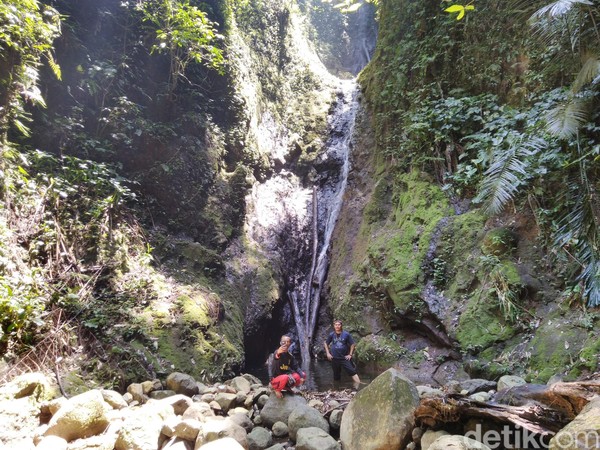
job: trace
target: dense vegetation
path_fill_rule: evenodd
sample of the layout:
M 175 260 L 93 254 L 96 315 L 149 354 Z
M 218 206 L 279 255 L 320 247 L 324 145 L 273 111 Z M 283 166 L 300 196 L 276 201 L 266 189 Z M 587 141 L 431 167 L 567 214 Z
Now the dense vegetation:
M 452 196 L 471 197 L 493 215 L 512 204 L 519 209 L 531 208 L 542 231 L 549 251 L 564 264 L 564 278 L 575 282 L 566 286 L 575 297 L 579 296 L 590 306 L 600 306 L 599 223 L 597 190 L 600 144 L 598 137 L 598 82 L 600 64 L 596 53 L 600 45 L 598 4 L 591 2 L 514 2 L 498 1 L 474 2 L 475 7 L 461 23 L 442 13 L 438 2 L 382 1 L 380 12 L 381 26 L 388 31 L 382 35 L 375 60 L 362 76 L 369 99 L 377 116 L 376 122 L 380 152 L 397 167 L 416 168 L 432 173 Z

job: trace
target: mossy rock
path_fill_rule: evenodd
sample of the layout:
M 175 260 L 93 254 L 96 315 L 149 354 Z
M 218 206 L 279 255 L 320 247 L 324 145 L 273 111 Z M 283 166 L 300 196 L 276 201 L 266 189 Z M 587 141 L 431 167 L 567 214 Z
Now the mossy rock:
M 529 345 L 531 356 L 529 367 L 532 381 L 545 382 L 552 376 L 556 374 L 565 374 L 577 367 L 582 347 L 580 343 L 588 341 L 588 332 L 557 313 L 548 318 L 536 331 L 534 336 Z M 589 355 L 594 348 L 595 344 L 591 344 L 586 350 L 585 355 Z
M 377 369 L 386 369 L 390 367 L 403 355 L 408 351 L 396 341 L 388 337 L 371 334 L 361 339 L 357 345 L 356 350 L 360 364 L 365 365 L 372 366 Z
M 485 292 L 484 294 L 476 295 L 470 298 L 465 312 L 461 315 L 456 335 L 462 349 L 466 351 L 476 352 L 487 348 L 495 343 L 505 341 L 512 337 L 516 332 L 513 326 L 505 321 L 499 312 L 497 300 L 492 292 Z
M 511 255 L 516 250 L 518 242 L 518 239 L 515 233 L 509 229 L 504 227 L 500 227 L 491 230 L 486 233 L 481 246 L 482 253 L 486 255 L 503 256 Z

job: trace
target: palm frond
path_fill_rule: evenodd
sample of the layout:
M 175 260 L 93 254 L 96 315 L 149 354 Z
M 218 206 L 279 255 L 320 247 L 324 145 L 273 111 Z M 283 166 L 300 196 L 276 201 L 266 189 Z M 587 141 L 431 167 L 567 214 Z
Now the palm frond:
M 575 6 L 580 5 L 584 5 L 593 6 L 592 2 L 588 0 L 557 0 L 539 9 L 532 15 L 532 19 L 535 21 L 541 20 L 545 18 L 549 18 L 550 19 L 562 16 L 570 12 Z
M 588 121 L 589 115 L 587 102 L 581 99 L 573 98 L 568 101 L 548 111 L 546 118 L 548 130 L 552 135 L 562 139 L 567 139 L 575 136 L 580 127 Z
M 547 146 L 546 142 L 542 139 L 537 138 L 530 141 L 524 142 L 520 141 L 511 146 L 507 151 L 503 149 L 495 153 L 490 167 L 486 170 L 479 194 L 476 199 L 484 202 L 483 208 L 486 213 L 495 214 L 499 213 L 504 207 L 509 202 L 513 199 L 516 192 L 527 176 L 527 168 L 529 165 L 528 157 L 538 152 Z
M 575 280 L 583 286 L 583 294 L 591 307 L 600 306 L 600 223 L 598 199 L 593 184 L 590 184 L 585 173 L 585 165 L 581 161 L 579 174 L 574 176 L 565 194 L 565 204 L 569 205 L 559 222 L 559 226 L 554 237 L 554 244 L 560 248 L 567 249 L 581 267 Z
M 572 92 L 575 93 L 579 92 L 583 87 L 589 83 L 595 82 L 600 76 L 600 60 L 597 55 L 587 55 L 586 59 L 573 84 L 571 88 Z

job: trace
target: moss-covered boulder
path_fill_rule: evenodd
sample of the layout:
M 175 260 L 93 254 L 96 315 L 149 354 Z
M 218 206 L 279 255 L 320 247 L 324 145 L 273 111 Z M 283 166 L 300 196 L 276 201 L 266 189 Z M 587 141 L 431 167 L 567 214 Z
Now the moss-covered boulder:
M 377 377 L 369 386 L 358 392 L 345 411 L 342 420 L 340 430 L 340 438 L 343 448 L 347 450 L 402 450 L 410 438 L 414 423 L 414 412 L 419 403 L 419 395 L 415 385 L 397 370 L 392 368 Z
M 385 336 L 371 334 L 361 339 L 357 345 L 356 352 L 361 365 L 372 367 L 375 369 L 388 368 L 394 364 L 402 354 L 406 353 L 406 349 L 400 345 L 397 341 Z
M 529 366 L 531 380 L 537 382 L 545 382 L 556 373 L 566 375 L 566 379 L 572 379 L 578 376 L 577 364 L 582 342 L 587 342 L 588 332 L 567 318 L 557 313 L 552 315 L 536 330 L 535 334 L 528 347 L 531 354 Z
M 501 256 L 510 255 L 517 247 L 518 239 L 516 234 L 510 229 L 503 227 L 498 227 L 487 232 L 483 240 L 481 247 L 483 254 L 490 255 Z

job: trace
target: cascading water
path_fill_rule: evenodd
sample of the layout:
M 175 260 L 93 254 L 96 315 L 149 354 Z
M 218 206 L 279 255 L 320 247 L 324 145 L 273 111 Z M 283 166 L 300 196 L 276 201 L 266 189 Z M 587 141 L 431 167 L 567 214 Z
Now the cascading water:
M 309 358 L 309 348 L 315 328 L 320 304 L 321 289 L 326 277 L 329 261 L 328 254 L 334 229 L 343 201 L 350 165 L 349 156 L 356 115 L 358 107 L 356 82 L 352 80 L 341 81 L 341 88 L 338 94 L 338 103 L 335 111 L 330 120 L 330 138 L 325 156 L 341 162 L 339 179 L 325 185 L 312 199 L 317 202 L 316 206 L 318 221 L 322 226 L 320 245 L 314 246 L 317 256 L 310 273 L 308 286 L 305 323 L 307 339 L 302 349 L 303 360 Z
M 279 267 L 284 279 L 284 300 L 289 300 L 289 313 L 284 311 L 282 321 L 287 322 L 288 332 L 299 341 L 303 366 L 307 367 L 310 360 L 310 346 L 317 319 L 320 303 L 321 289 L 326 277 L 328 265 L 328 251 L 335 226 L 342 204 L 350 166 L 349 157 L 354 123 L 358 106 L 356 81 L 340 79 L 335 108 L 328 118 L 329 138 L 321 154 L 315 162 L 314 173 L 305 180 L 290 170 L 284 169 L 264 182 L 255 184 L 248 198 L 247 235 Z M 272 131 L 262 136 L 270 139 L 269 147 L 273 149 L 285 146 L 286 133 Z

